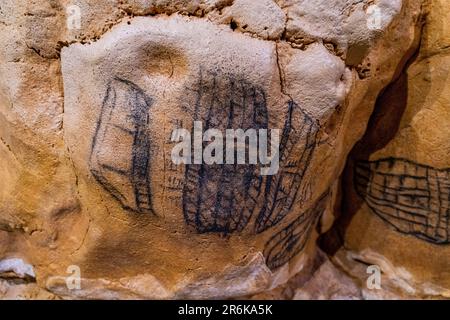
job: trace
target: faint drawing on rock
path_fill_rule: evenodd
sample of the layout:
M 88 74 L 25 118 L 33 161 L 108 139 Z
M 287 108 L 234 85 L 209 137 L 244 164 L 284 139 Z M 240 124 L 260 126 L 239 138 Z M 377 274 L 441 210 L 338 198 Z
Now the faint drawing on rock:
M 389 158 L 371 162 L 365 161 L 358 161 L 355 167 L 354 182 L 357 193 L 364 199 L 373 212 L 401 233 L 412 235 L 429 242 L 437 244 L 449 244 L 450 214 L 450 169 L 438 169 L 403 159 L 395 158 Z
M 125 209 L 141 213 L 153 213 L 149 176 L 151 167 L 150 159 L 151 155 L 151 141 L 149 135 L 150 120 L 149 111 L 153 100 L 140 88 L 130 81 L 116 77 L 108 84 L 93 139 L 89 163 L 91 172 L 95 178 Z
M 283 229 L 272 237 L 266 244 L 264 251 L 264 255 L 266 258 L 266 263 L 269 268 L 273 270 L 283 265 L 301 252 L 304 248 L 310 236 L 311 232 L 322 215 L 326 207 L 329 192 L 327 192 L 309 209 L 304 212 L 297 218 Z

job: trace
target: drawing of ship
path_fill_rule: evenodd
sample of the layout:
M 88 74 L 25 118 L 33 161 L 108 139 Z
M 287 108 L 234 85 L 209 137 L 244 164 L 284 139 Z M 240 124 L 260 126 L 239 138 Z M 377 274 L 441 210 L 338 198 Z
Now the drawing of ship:
M 357 162 L 355 167 L 354 180 L 356 191 L 366 202 L 375 213 L 401 233 L 409 234 L 435 244 L 450 244 L 449 234 L 450 222 L 450 169 L 436 169 L 429 166 L 421 165 L 405 159 L 388 158 L 372 162 L 364 161 Z
M 287 116 L 281 138 L 280 147 L 280 170 L 275 176 L 268 176 L 265 187 L 265 192 L 266 196 L 264 204 L 257 219 L 255 227 L 257 233 L 262 232 L 273 226 L 282 220 L 291 210 L 298 193 L 301 183 L 312 158 L 315 147 L 318 130 L 317 124 L 308 115 L 307 116 L 295 102 L 291 101 L 289 103 Z
M 243 230 L 246 226 L 255 209 L 262 190 L 262 177 L 258 174 L 257 165 L 219 164 L 188 164 L 186 168 L 183 195 L 183 209 L 186 223 L 194 227 L 198 233 L 214 232 L 226 234 Z M 196 120 L 202 120 L 205 124 L 204 130 L 211 128 L 222 130 L 229 129 L 266 129 L 268 125 L 267 110 L 264 92 L 244 80 L 222 75 L 220 78 L 212 74 L 207 74 L 207 80 L 200 76 L 199 90 L 197 100 L 201 104 L 197 107 L 199 114 Z M 219 89 L 222 94 L 216 94 Z

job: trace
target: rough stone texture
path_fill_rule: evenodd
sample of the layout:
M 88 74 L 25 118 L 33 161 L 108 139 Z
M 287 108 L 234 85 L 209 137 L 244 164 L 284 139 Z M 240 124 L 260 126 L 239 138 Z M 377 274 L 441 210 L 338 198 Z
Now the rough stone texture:
M 427 15 L 420 48 L 398 79 L 388 87 L 380 97 L 364 138 L 357 144 L 352 152 L 344 175 L 343 184 L 346 188 L 342 209 L 342 215 L 336 224 L 336 229 L 344 241 L 345 250 L 341 251 L 339 262 L 357 277 L 361 277 L 360 263 L 379 265 L 383 272 L 382 290 L 368 293 L 368 297 L 450 298 L 450 163 L 449 88 L 450 54 L 448 49 L 450 44 L 450 31 L 449 27 L 450 9 L 446 1 L 435 0 L 427 4 Z M 336 237 L 330 235 L 327 246 L 336 241 Z
M 331 261 L 325 261 L 312 276 L 312 278 L 303 286 L 297 290 L 293 298 L 295 300 L 349 300 L 360 299 L 362 298 L 359 286 L 349 277 L 344 273 L 337 269 Z
M 0 280 L 0 295 L 1 299 L 6 300 L 60 300 L 60 298 L 53 294 L 43 289 L 35 283 L 23 283 L 12 281 Z
M 0 261 L 17 258 L 33 268 L 33 277 L 22 277 L 19 269 L 9 267 L 0 291 L 5 298 L 22 297 L 105 298 L 229 298 L 234 297 L 357 298 L 366 297 L 344 273 L 347 268 L 334 269 L 338 263 L 320 255 L 315 244 L 318 236 L 330 228 L 341 197 L 340 177 L 353 146 L 363 137 L 381 90 L 397 78 L 416 51 L 421 35 L 421 12 L 428 10 L 420 0 L 361 1 L 339 0 L 132 1 L 5 1 L 1 4 L 0 19 Z M 271 178 L 259 176 L 253 167 L 174 166 L 170 159 L 171 131 L 178 126 L 190 130 L 194 120 L 204 120 L 210 127 L 279 128 L 285 132 L 279 173 Z M 448 41 L 443 28 L 429 22 L 418 58 L 402 78 L 414 85 L 414 76 L 423 68 L 443 68 Z M 428 112 L 442 123 L 435 126 L 417 123 L 432 131 L 421 140 L 437 139 L 432 143 L 423 143 L 423 157 L 410 159 L 441 168 L 448 167 L 448 148 L 438 156 L 425 158 L 445 140 L 446 117 L 432 111 L 435 107 L 445 114 L 445 102 L 433 104 L 441 95 L 429 89 L 430 105 L 413 107 Z M 394 232 L 362 208 L 363 224 L 355 222 L 347 229 L 346 240 L 355 252 L 373 244 L 380 232 Z M 424 259 L 428 266 L 416 271 L 421 284 L 444 269 L 445 260 Z M 66 286 L 67 268 L 73 265 L 81 267 L 81 290 L 71 290 Z M 69 5 L 78 5 L 81 15 L 81 29 L 68 29 L 65 12 Z M 381 246 L 375 254 L 405 266 L 412 262 Z M 420 243 L 421 250 L 436 257 L 446 250 Z M 428 83 L 439 85 L 444 72 L 429 72 Z M 358 236 L 369 222 L 378 226 L 362 240 Z M 434 10 L 428 21 L 444 21 L 441 10 Z M 411 145 L 408 135 L 402 135 L 397 145 Z M 406 156 L 393 147 L 382 154 Z M 334 279 L 327 288 L 320 288 L 320 279 Z M 372 10 L 379 12 L 379 25 L 373 26 Z M 411 101 L 428 96 L 411 90 Z M 396 236 L 398 245 L 408 247 L 403 236 Z M 334 292 L 339 282 L 345 284 L 343 291 Z M 401 120 L 407 131 L 412 119 Z M 13 284 L 24 280 L 16 290 Z

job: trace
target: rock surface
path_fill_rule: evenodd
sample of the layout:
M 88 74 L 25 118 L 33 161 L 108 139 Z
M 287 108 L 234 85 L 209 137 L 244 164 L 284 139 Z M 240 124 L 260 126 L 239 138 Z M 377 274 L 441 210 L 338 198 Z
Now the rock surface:
M 351 186 L 346 189 L 342 215 L 336 224 L 336 228 L 344 239 L 344 246 L 349 252 L 340 256 L 350 256 L 369 265 L 379 265 L 383 273 L 385 294 L 393 294 L 399 297 L 434 298 L 450 298 L 450 156 L 450 115 L 449 111 L 450 93 L 449 87 L 450 55 L 448 49 L 450 42 L 450 30 L 448 26 L 450 11 L 447 2 L 438 0 L 428 3 L 426 21 L 422 35 L 420 48 L 398 79 L 389 86 L 380 97 L 364 138 L 357 144 L 351 154 L 344 176 L 344 185 Z M 353 270 L 351 259 L 342 258 L 340 263 Z
M 54 298 L 145 299 L 261 297 L 311 299 L 372 298 L 338 255 L 329 259 L 318 251 L 316 239 L 331 228 L 343 195 L 343 202 L 358 206 L 363 202 L 351 188 L 351 167 L 359 159 L 374 161 L 387 157 L 399 157 L 434 168 L 434 180 L 443 181 L 448 162 L 448 99 L 445 88 L 448 40 L 445 0 L 380 0 L 376 1 L 322 0 L 108 1 L 3 1 L 0 16 L 0 209 L 0 266 L 17 260 L 33 268 L 32 276 L 10 267 L 0 288 L 3 298 Z M 399 265 L 408 269 L 417 284 L 432 283 L 422 289 L 446 297 L 448 261 L 436 258 L 449 253 L 447 247 L 424 242 L 423 237 L 440 242 L 446 239 L 439 225 L 431 236 L 428 229 L 421 232 L 421 240 L 398 233 L 363 205 L 344 231 L 346 246 L 357 257 L 383 257 L 374 261 L 397 271 Z M 280 129 L 281 135 L 279 172 L 271 176 L 261 175 L 262 166 L 238 165 L 174 164 L 171 157 L 173 129 L 193 130 L 195 121 L 202 121 L 204 129 Z M 380 130 L 373 125 L 375 115 L 389 109 L 389 120 L 399 120 L 401 130 L 386 130 L 395 137 L 389 145 L 366 152 L 357 146 L 374 147 Z M 345 207 L 325 243 L 336 243 L 332 235 L 339 229 L 349 208 Z M 425 255 L 418 268 L 409 250 L 412 244 Z M 441 217 L 448 217 L 448 202 L 437 205 Z M 385 246 L 379 236 L 381 229 L 396 246 Z M 81 283 L 74 290 L 69 280 L 78 275 Z M 340 182 L 345 166 L 344 179 L 350 179 L 344 193 Z M 431 12 L 421 36 L 423 13 Z M 322 289 L 320 279 L 327 279 L 329 286 Z M 401 247 L 403 255 L 394 254 Z

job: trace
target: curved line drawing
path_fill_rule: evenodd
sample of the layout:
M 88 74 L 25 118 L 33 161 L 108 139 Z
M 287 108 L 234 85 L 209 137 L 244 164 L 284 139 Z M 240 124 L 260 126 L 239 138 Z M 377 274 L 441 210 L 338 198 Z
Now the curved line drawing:
M 315 226 L 325 210 L 329 193 L 327 191 L 315 204 L 313 207 L 306 211 L 279 232 L 270 238 L 267 242 L 264 251 L 264 255 L 266 258 L 266 263 L 271 270 L 273 270 L 283 265 L 301 252 L 304 248 L 308 240 L 312 230 Z
M 280 144 L 280 170 L 276 175 L 267 177 L 265 188 L 266 199 L 257 219 L 255 225 L 255 232 L 261 233 L 279 222 L 291 211 L 303 179 L 311 160 L 317 143 L 318 125 L 306 114 L 302 110 L 295 102 L 290 101 Z

